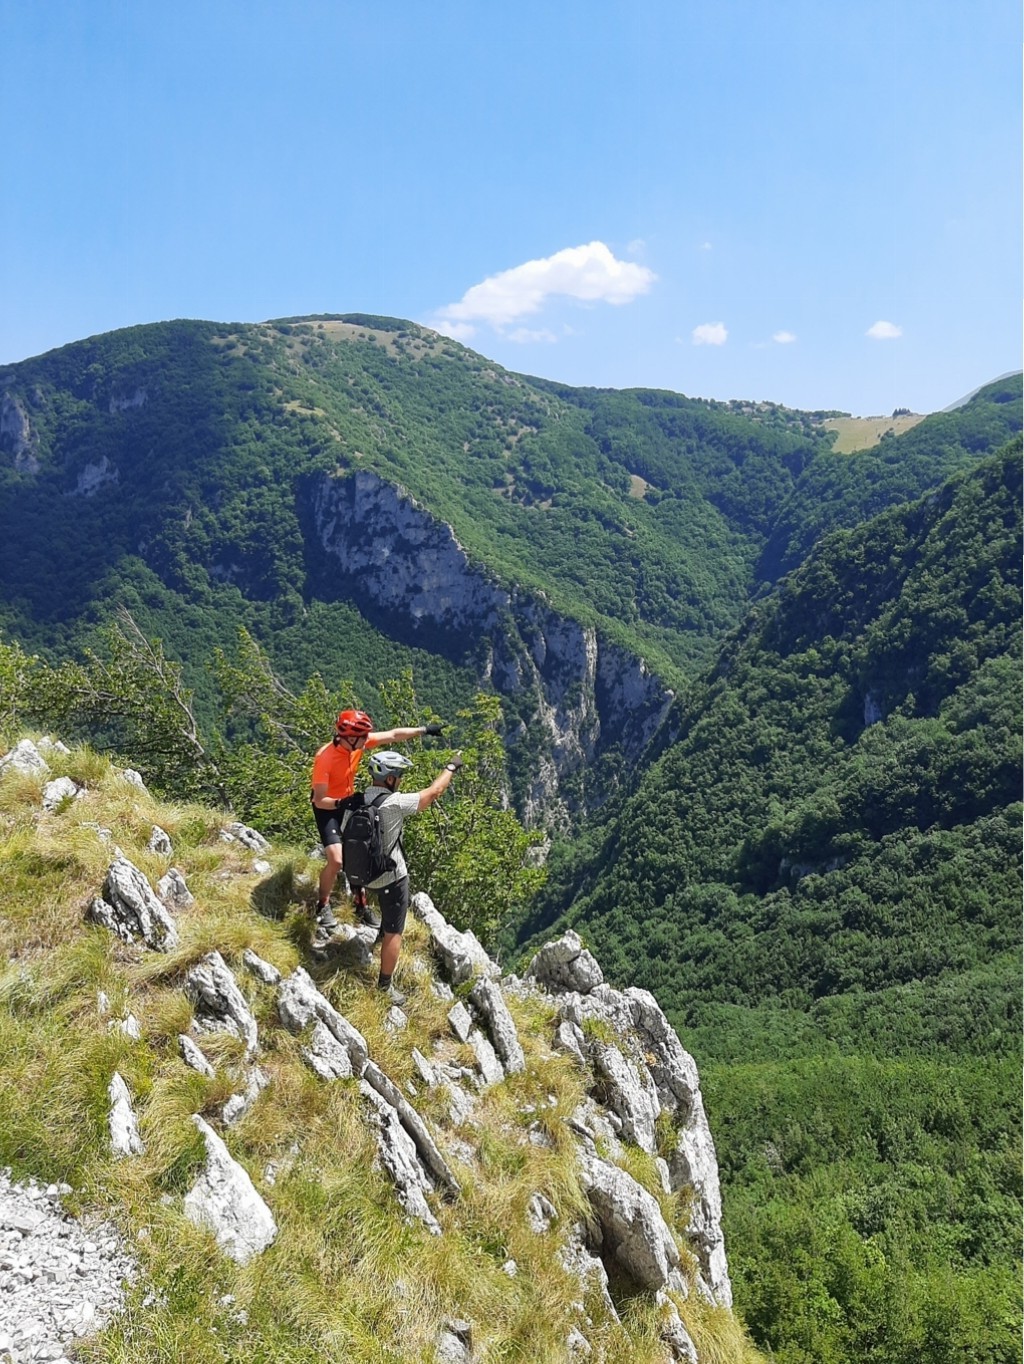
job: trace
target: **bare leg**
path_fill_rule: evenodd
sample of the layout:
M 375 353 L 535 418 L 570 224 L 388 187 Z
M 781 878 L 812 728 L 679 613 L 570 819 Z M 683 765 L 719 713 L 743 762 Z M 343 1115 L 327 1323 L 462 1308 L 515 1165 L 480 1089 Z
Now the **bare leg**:
M 390 933 L 385 933 L 382 940 L 380 962 L 380 975 L 390 977 L 393 973 L 398 962 L 402 941 L 402 934 Z
M 331 844 L 324 847 L 325 855 L 327 859 L 319 877 L 319 900 L 322 905 L 327 901 L 342 867 L 342 848 L 340 844 Z

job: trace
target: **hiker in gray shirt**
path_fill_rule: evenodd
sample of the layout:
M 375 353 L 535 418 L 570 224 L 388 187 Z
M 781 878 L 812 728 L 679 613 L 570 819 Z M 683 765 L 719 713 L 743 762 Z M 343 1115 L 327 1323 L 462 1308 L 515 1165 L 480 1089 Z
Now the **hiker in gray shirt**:
M 378 986 L 398 1005 L 405 1003 L 405 996 L 394 987 L 392 977 L 399 957 L 410 897 L 408 872 L 401 844 L 401 836 L 406 818 L 425 810 L 439 798 L 448 787 L 454 775 L 463 765 L 461 756 L 456 753 L 428 787 L 417 792 L 403 793 L 398 790 L 403 775 L 413 765 L 409 759 L 396 751 L 386 750 L 372 753 L 369 760 L 373 781 L 364 792 L 364 802 L 379 807 L 382 851 L 393 861 L 393 867 L 366 883 L 365 889 L 376 893 L 381 915 L 381 953 Z

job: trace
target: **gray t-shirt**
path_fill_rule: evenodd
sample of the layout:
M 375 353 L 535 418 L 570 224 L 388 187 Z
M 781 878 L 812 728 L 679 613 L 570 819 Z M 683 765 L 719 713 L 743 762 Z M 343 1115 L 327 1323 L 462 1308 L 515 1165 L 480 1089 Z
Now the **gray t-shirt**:
M 419 793 L 389 793 L 381 798 L 380 792 L 386 788 L 371 786 L 364 791 L 364 800 L 377 805 L 380 811 L 381 833 L 384 851 L 390 853 L 395 863 L 395 870 L 387 872 L 368 884 L 368 889 L 379 889 L 403 879 L 408 873 L 404 857 L 399 842 L 405 818 L 419 811 Z

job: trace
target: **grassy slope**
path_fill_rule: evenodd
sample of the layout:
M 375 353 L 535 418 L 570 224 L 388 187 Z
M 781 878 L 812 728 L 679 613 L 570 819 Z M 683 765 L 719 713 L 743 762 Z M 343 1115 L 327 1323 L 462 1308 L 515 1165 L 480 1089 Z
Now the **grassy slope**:
M 88 794 L 51 814 L 40 813 L 40 779 L 7 774 L 0 780 L 0 880 L 5 888 L 0 947 L 8 964 L 0 975 L 0 1161 L 16 1174 L 72 1183 L 76 1209 L 98 1208 L 130 1238 L 146 1275 L 131 1291 L 128 1312 L 80 1351 L 96 1361 L 274 1361 L 432 1361 L 437 1333 L 446 1316 L 470 1319 L 480 1359 L 562 1360 L 580 1289 L 554 1256 L 568 1223 L 583 1207 L 567 1116 L 582 1096 L 582 1077 L 549 1047 L 552 1018 L 543 1007 L 510 1000 L 528 1059 L 528 1071 L 484 1092 L 473 1123 L 454 1130 L 439 1094 L 420 1090 L 415 1101 L 452 1159 L 465 1193 L 455 1204 L 435 1203 L 443 1237 L 405 1222 L 391 1185 L 374 1166 L 374 1145 L 362 1115 L 357 1082 L 322 1083 L 301 1062 L 300 1043 L 278 1024 L 273 992 L 245 973 L 239 958 L 247 946 L 286 972 L 307 959 L 311 866 L 292 849 L 274 849 L 270 875 L 253 874 L 252 855 L 217 838 L 224 816 L 197 806 L 168 807 L 142 795 L 87 749 L 52 759 L 53 770 L 85 785 Z M 181 1200 L 202 1164 L 203 1152 L 189 1115 L 200 1111 L 216 1124 L 216 1109 L 234 1090 L 242 1045 L 228 1035 L 206 1034 L 202 1044 L 218 1070 L 210 1081 L 185 1068 L 176 1041 L 193 1016 L 180 982 L 188 965 L 215 948 L 233 965 L 260 1023 L 261 1064 L 272 1084 L 225 1139 L 270 1203 L 280 1230 L 274 1246 L 242 1269 L 183 1217 Z M 155 883 L 168 863 L 145 849 L 154 822 L 168 832 L 197 905 L 178 919 L 182 945 L 171 956 L 143 953 L 82 922 L 84 908 L 100 888 L 111 853 L 86 822 L 96 821 Z M 386 1006 L 367 975 L 319 970 L 321 988 L 367 1038 L 371 1054 L 403 1088 L 416 1081 L 411 1048 L 467 1059 L 449 1035 L 446 1003 L 432 992 L 424 929 L 413 923 L 399 973 L 409 996 L 409 1029 L 396 1034 L 385 1027 Z M 589 1339 L 610 1360 L 661 1361 L 656 1305 L 645 1297 L 623 1300 L 621 1327 L 588 1295 Z M 759 1359 L 729 1313 L 710 1311 L 694 1296 L 680 1308 L 707 1359 L 752 1364 Z M 145 1156 L 118 1163 L 109 1156 L 106 1087 L 115 1069 L 124 1076 L 140 1110 Z M 525 1204 L 539 1188 L 563 1214 L 552 1233 L 538 1236 L 526 1229 Z M 108 994 L 115 1017 L 131 1011 L 141 1022 L 141 1042 L 109 1028 L 96 1009 L 99 990 Z M 682 1211 L 662 1195 L 653 1161 L 637 1156 L 630 1169 L 660 1197 L 668 1218 Z M 539 1122 L 551 1146 L 533 1145 L 527 1130 Z M 281 1166 L 272 1188 L 262 1173 L 271 1160 Z M 501 1268 L 512 1257 L 519 1269 L 512 1279 Z

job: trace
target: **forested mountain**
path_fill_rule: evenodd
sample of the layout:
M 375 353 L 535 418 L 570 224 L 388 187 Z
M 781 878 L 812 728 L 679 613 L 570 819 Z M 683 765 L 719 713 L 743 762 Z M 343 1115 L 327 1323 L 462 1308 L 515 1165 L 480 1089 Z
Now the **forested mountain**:
M 725 1163 L 732 1233 L 745 1247 L 739 1300 L 783 1359 L 910 1359 L 936 1325 L 968 1333 L 948 1358 L 1009 1360 L 1010 1338 L 991 1325 L 1014 1320 L 1019 1133 L 1021 752 L 1021 450 L 1019 440 L 928 496 L 828 537 L 726 641 L 714 665 L 675 705 L 666 723 L 665 748 L 626 803 L 558 860 L 525 937 L 543 921 L 574 925 L 624 980 L 653 990 L 704 1063 L 719 1131 L 731 1133 Z
M 183 665 L 207 752 L 227 735 L 236 760 L 232 798 L 243 819 L 303 818 L 293 762 L 260 763 L 267 727 L 227 731 L 211 660 L 246 627 L 296 695 L 281 690 L 258 660 L 252 677 L 304 724 L 341 689 L 383 719 L 376 686 L 412 665 L 417 705 L 451 718 L 482 688 L 501 699 L 511 802 L 522 817 L 556 835 L 547 887 L 519 928 L 520 949 L 541 926 L 572 924 L 593 945 L 615 985 L 647 985 L 701 1062 L 726 1185 L 726 1221 L 740 1309 L 779 1364 L 938 1364 L 961 1359 L 1010 1364 L 1019 1336 L 1013 1275 L 1019 1018 L 1021 376 L 1006 378 L 866 452 L 836 455 L 821 412 L 795 412 L 770 403 L 716 403 L 664 392 L 579 389 L 514 374 L 440 335 L 394 319 L 351 315 L 293 319 L 257 326 L 184 321 L 127 329 L 0 369 L 0 635 L 58 664 L 96 641 L 96 628 L 120 604 Z
M 653 734 L 669 698 L 711 655 L 715 639 L 741 619 L 749 595 L 816 525 L 842 523 L 938 484 L 952 463 L 979 457 L 1020 428 L 1020 379 L 978 394 L 963 410 L 932 419 L 945 424 L 938 454 L 914 430 L 891 453 L 833 457 L 820 417 L 767 404 L 713 403 L 665 393 L 576 390 L 510 373 L 459 344 L 408 323 L 353 315 L 248 326 L 181 321 L 134 328 L 81 342 L 0 371 L 0 624 L 21 642 L 54 658 L 75 652 L 117 600 L 184 662 L 204 719 L 211 720 L 211 686 L 201 664 L 243 624 L 267 647 L 282 676 L 297 686 L 316 668 L 370 696 L 376 679 L 412 662 L 421 694 L 450 711 L 484 680 L 505 697 L 516 800 L 532 817 L 594 807 Z M 870 496 L 843 481 L 861 466 Z

